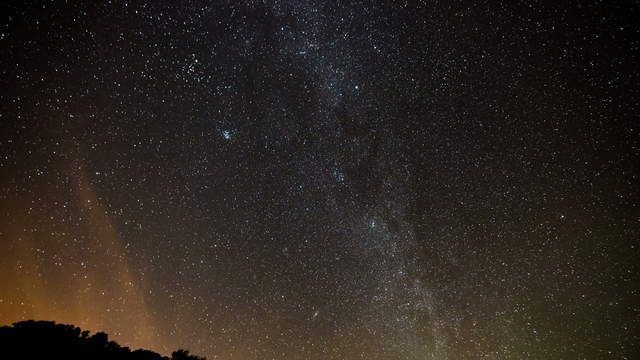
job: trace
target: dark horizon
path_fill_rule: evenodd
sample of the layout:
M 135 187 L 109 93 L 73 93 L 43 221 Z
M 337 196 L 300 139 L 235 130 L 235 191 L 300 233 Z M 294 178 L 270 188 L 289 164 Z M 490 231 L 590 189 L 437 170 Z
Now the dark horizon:
M 207 359 L 189 353 L 186 349 L 178 349 L 172 352 L 170 357 L 162 355 L 147 349 L 135 349 L 131 350 L 128 346 L 119 344 L 109 339 L 109 335 L 103 332 L 97 332 L 93 334 L 88 330 L 83 330 L 71 324 L 58 324 L 53 321 L 39 320 L 29 320 L 14 323 L 10 326 L 0 326 L 0 346 L 4 353 L 8 353 L 21 359 L 42 359 L 46 358 L 71 360 L 80 359 L 105 360 L 109 359 L 130 360 L 205 360 Z
M 0 11 L 0 325 L 40 318 L 107 333 L 116 342 L 165 354 L 182 347 L 211 360 L 305 359 L 400 360 L 632 358 L 640 344 L 639 207 L 640 142 L 639 5 L 633 1 L 566 4 L 562 2 L 434 1 L 424 2 L 280 0 L 164 1 L 2 2 Z

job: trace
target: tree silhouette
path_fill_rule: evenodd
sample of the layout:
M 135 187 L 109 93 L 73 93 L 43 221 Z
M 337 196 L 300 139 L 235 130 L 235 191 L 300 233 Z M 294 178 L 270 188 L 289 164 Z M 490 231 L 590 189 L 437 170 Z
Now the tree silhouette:
M 205 358 L 197 357 L 199 356 L 189 355 L 189 351 L 187 350 L 180 349 L 172 353 L 172 360 L 205 360 Z
M 123 347 L 113 341 L 109 341 L 107 333 L 98 332 L 89 337 L 89 331 L 83 331 L 79 328 L 72 325 L 58 324 L 51 321 L 39 321 L 29 320 L 13 323 L 13 326 L 0 326 L 0 346 L 2 350 L 1 359 L 9 354 L 9 358 L 24 359 L 63 359 L 67 360 L 84 359 L 111 360 L 119 359 L 132 360 L 206 360 L 205 358 L 192 355 L 186 350 L 178 350 L 173 353 L 171 358 L 165 357 L 149 350 L 140 349 L 132 351 L 127 347 Z

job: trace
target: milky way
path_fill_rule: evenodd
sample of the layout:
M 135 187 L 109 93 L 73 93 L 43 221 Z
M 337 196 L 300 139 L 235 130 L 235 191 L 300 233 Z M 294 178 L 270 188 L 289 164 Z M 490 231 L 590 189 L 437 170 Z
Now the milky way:
M 180 347 L 211 359 L 479 359 L 630 358 L 640 342 L 638 257 L 638 177 L 640 161 L 638 142 L 638 6 L 625 3 L 569 7 L 552 2 L 532 4 L 485 2 L 343 2 L 265 1 L 44 2 L 2 6 L 0 37 L 0 247 L 0 324 L 27 319 L 52 320 L 108 333 L 122 345 L 167 353 Z

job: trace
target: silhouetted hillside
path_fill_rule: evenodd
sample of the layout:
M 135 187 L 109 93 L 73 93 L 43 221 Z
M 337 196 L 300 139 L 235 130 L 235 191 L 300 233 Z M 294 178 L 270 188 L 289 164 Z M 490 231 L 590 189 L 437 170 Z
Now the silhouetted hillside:
M 88 331 L 83 331 L 79 328 L 72 325 L 58 324 L 51 321 L 36 321 L 30 320 L 15 323 L 11 326 L 0 327 L 0 347 L 4 354 L 11 354 L 14 359 L 59 359 L 63 360 L 76 359 L 97 359 L 104 360 L 108 359 L 155 360 L 204 360 L 205 358 L 191 355 L 185 350 L 174 351 L 171 358 L 162 356 L 152 351 L 140 349 L 132 351 L 127 347 L 123 347 L 113 341 L 109 341 L 107 333 L 99 332 L 91 336 Z

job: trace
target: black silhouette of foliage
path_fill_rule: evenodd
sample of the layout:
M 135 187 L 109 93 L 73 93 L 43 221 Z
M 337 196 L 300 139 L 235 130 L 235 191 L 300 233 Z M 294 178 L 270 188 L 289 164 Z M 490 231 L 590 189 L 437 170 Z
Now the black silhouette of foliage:
M 205 358 L 192 355 L 186 350 L 180 350 L 173 352 L 172 357 L 162 356 L 150 350 L 139 349 L 132 352 L 128 347 L 123 347 L 113 341 L 109 341 L 106 333 L 98 332 L 91 336 L 89 331 L 83 331 L 79 328 L 72 325 L 60 324 L 50 321 L 39 321 L 30 320 L 13 323 L 13 326 L 0 326 L 0 347 L 5 354 L 13 354 L 15 359 L 63 359 L 67 360 L 84 359 L 111 360 L 119 359 L 132 360 L 206 360 Z
M 192 355 L 189 355 L 189 351 L 187 350 L 180 349 L 172 353 L 172 360 L 207 360 L 204 358 Z

